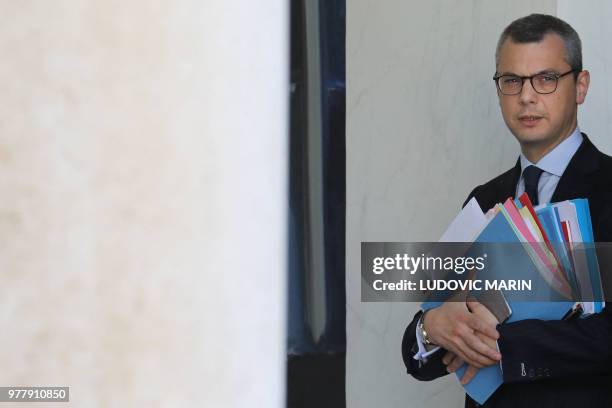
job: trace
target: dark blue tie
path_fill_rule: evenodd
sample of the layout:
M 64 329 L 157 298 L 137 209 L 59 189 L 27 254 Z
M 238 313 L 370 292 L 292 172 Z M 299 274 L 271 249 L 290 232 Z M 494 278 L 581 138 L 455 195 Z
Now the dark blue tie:
M 539 180 L 543 170 L 533 165 L 530 165 L 524 169 L 523 174 L 523 178 L 525 186 L 525 192 L 527 193 L 532 204 L 535 206 L 539 204 L 538 195 L 538 186 Z

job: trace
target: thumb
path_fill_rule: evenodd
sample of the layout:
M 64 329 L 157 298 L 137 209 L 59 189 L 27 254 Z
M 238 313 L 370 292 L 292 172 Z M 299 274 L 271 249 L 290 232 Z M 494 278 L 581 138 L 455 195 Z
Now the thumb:
M 482 307 L 485 307 L 483 305 L 476 300 L 475 299 L 471 299 L 466 302 L 468 308 L 471 312 L 475 312 L 480 311 Z

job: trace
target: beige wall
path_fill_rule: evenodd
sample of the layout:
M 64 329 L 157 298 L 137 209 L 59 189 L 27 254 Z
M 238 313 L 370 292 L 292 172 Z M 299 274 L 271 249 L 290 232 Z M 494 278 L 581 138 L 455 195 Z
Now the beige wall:
M 0 198 L 0 327 L 0 385 L 70 385 L 72 403 L 57 406 L 100 407 L 194 406 L 219 407 L 284 406 L 286 199 L 286 152 L 288 11 L 285 2 L 183 1 L 59 1 L 2 1 L 0 33 Z

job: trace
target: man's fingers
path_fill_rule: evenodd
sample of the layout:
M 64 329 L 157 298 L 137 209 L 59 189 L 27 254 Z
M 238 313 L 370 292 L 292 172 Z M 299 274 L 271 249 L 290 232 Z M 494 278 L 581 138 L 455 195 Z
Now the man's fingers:
M 462 338 L 458 337 L 452 340 L 447 348 L 450 349 L 455 356 L 455 358 L 458 358 L 464 361 L 472 361 L 465 353 L 465 351 L 469 349 L 461 339 Z
M 468 383 L 472 380 L 479 370 L 479 369 L 471 365 L 469 365 L 460 381 L 462 385 L 464 385 Z
M 455 357 L 451 363 L 447 366 L 447 371 L 453 373 L 451 372 L 455 372 L 458 369 L 463 365 L 464 365 L 464 361 L 460 358 L 459 357 Z
M 454 359 L 456 356 L 456 354 L 451 351 L 447 351 L 445 355 L 443 356 L 442 361 L 444 364 L 448 366 Z
M 491 338 L 495 340 L 499 339 L 499 334 L 493 325 L 488 324 L 478 317 L 476 316 L 471 316 L 467 321 L 468 326 L 474 331 L 478 331 Z
M 488 346 L 472 331 L 466 327 L 462 327 L 455 332 L 455 336 L 450 340 L 454 347 L 453 351 L 460 351 L 459 355 L 467 362 L 480 367 L 495 364 L 496 361 L 501 359 L 501 356 L 497 350 Z
M 501 355 L 498 350 L 488 345 L 484 342 L 475 334 L 469 334 L 466 339 L 467 344 L 476 352 L 486 358 L 493 360 L 501 360 Z
M 443 363 L 447 366 L 447 370 L 450 374 L 451 373 L 455 371 L 464 364 L 464 360 L 462 359 L 454 353 L 449 351 L 445 355 L 442 359 Z
M 453 343 L 460 358 L 467 362 L 480 368 L 489 365 L 496 363 L 481 355 L 473 350 L 460 336 L 454 339 Z
M 448 361 L 446 364 L 446 368 L 447 372 L 452 373 L 453 371 L 451 368 L 451 367 L 454 363 L 455 359 L 456 360 L 460 358 L 455 355 L 452 355 L 454 356 L 450 359 Z

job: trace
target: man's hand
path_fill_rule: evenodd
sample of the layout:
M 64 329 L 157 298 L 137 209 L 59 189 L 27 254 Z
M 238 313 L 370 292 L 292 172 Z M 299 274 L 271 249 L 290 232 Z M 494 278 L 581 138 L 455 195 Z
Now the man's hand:
M 454 372 L 464 364 L 465 362 L 455 354 L 449 351 L 445 355 L 442 360 L 447 367 L 447 371 L 450 373 Z M 460 381 L 462 385 L 469 383 L 477 373 L 480 369 L 472 365 L 468 365 L 468 366 L 462 377 Z
M 484 313 L 483 309 L 490 314 L 485 307 L 476 302 L 458 302 L 446 302 L 440 306 L 427 312 L 424 318 L 423 324 L 432 342 L 455 354 L 464 361 L 476 368 L 480 368 L 495 364 L 502 358 L 497 350 L 496 341 L 499 335 L 495 328 L 497 322 L 493 316 L 495 323 Z M 473 306 L 476 311 L 472 312 L 467 307 L 472 303 L 477 303 Z M 484 335 L 484 341 L 479 334 Z
M 464 361 L 452 352 L 447 352 L 442 360 L 447 367 L 447 371 L 450 373 L 455 372 L 459 368 L 464 365 Z M 464 385 L 470 382 L 475 376 L 480 369 L 472 365 L 468 365 L 466 370 L 460 380 L 461 384 Z
M 468 301 L 467 304 L 468 309 L 475 315 L 481 318 L 488 323 L 497 324 L 498 322 L 494 315 L 483 305 L 475 301 Z M 443 362 L 447 367 L 448 372 L 454 372 L 464 364 L 464 360 L 451 351 L 448 351 L 442 359 Z M 480 369 L 472 365 L 469 365 L 461 379 L 461 383 L 464 385 L 470 382 Z M 478 332 L 474 333 L 485 343 L 489 346 L 497 349 L 497 344 L 494 340 Z
M 482 304 L 475 300 L 468 300 L 466 303 L 468 308 L 471 313 L 479 318 L 488 325 L 493 325 L 493 327 L 497 326 L 498 322 L 497 318 Z M 496 338 L 495 339 L 488 336 L 485 333 L 477 332 L 476 335 L 491 348 L 498 350 Z

